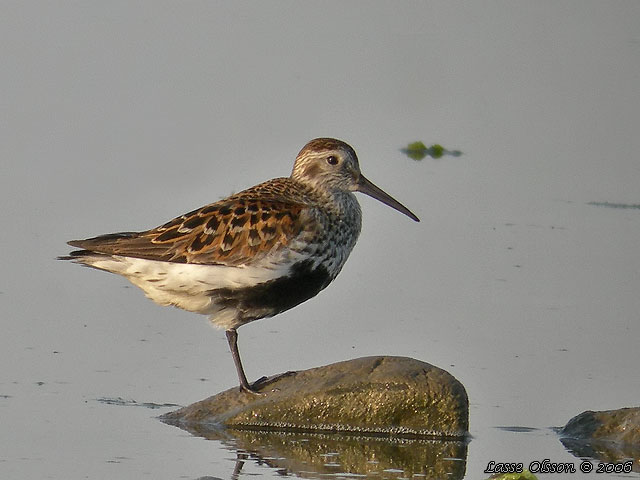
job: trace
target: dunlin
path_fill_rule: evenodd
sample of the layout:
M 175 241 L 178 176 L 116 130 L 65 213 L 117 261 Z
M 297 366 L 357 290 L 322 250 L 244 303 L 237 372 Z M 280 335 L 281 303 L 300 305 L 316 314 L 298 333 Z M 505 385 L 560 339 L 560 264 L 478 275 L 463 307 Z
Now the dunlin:
M 225 329 L 242 391 L 255 392 L 244 373 L 237 346 L 237 328 L 247 323 L 283 312 L 315 296 L 338 275 L 354 246 L 361 230 L 361 210 L 354 192 L 367 194 L 415 220 L 420 221 L 412 212 L 365 178 L 361 173 L 355 151 L 346 143 L 332 138 L 319 138 L 309 142 L 298 154 L 290 177 L 273 179 L 178 217 L 161 226 L 146 231 L 117 233 L 67 242 L 79 249 L 62 258 L 124 276 L 158 304 L 175 306 L 188 311 L 208 315 L 214 326 Z

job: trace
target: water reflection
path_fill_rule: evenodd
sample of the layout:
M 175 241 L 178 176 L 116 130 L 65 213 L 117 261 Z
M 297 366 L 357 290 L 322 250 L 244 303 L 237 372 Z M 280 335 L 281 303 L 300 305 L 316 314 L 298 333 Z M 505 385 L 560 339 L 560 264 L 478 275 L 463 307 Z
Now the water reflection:
M 333 478 L 350 478 L 358 476 L 394 479 L 416 476 L 428 479 L 442 478 L 463 479 L 466 468 L 467 446 L 465 442 L 409 439 L 397 439 L 349 436 L 338 434 L 322 434 L 229 430 L 198 431 L 190 433 L 209 439 L 220 441 L 230 449 L 236 451 L 236 462 L 232 479 L 238 479 L 247 460 L 270 467 L 283 475 L 296 475 L 302 478 L 319 478 L 329 475 Z
M 614 442 L 600 441 L 589 439 L 585 440 L 568 437 L 564 437 L 559 439 L 569 453 L 579 458 L 591 458 L 598 461 L 612 463 L 622 463 L 627 462 L 631 465 L 630 470 L 636 472 L 640 472 L 640 445 L 624 444 L 619 444 Z

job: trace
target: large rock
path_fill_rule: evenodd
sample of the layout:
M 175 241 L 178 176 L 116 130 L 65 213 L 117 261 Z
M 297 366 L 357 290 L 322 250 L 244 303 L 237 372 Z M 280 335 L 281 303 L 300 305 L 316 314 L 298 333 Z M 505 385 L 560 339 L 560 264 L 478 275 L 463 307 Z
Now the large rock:
M 560 430 L 561 440 L 564 445 L 577 456 L 586 456 L 606 461 L 618 461 L 631 458 L 636 460 L 634 464 L 634 471 L 640 469 L 640 419 L 640 407 L 633 407 L 607 411 L 586 411 L 574 417 Z
M 201 434 L 207 430 L 215 430 L 223 427 L 240 430 L 271 430 L 307 432 L 349 432 L 361 435 L 374 435 L 463 439 L 468 429 L 468 399 L 463 385 L 447 372 L 429 364 L 405 357 L 365 357 L 303 371 L 291 372 L 268 383 L 263 390 L 265 395 L 259 396 L 243 393 L 234 388 L 160 417 L 164 421 Z

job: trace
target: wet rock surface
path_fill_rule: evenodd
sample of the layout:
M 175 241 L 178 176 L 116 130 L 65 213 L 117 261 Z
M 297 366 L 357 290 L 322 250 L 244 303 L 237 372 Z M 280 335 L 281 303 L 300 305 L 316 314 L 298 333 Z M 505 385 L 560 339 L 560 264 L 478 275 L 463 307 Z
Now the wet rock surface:
M 577 456 L 586 456 L 606 461 L 618 461 L 628 459 L 635 459 L 634 466 L 634 471 L 640 470 L 640 407 L 604 411 L 586 411 L 573 418 L 559 431 L 563 445 Z
M 462 384 L 446 371 L 415 359 L 400 357 L 377 356 L 360 358 L 303 371 L 291 372 L 267 382 L 261 391 L 265 395 L 257 396 L 240 392 L 236 387 L 204 400 L 162 416 L 161 420 L 200 435 L 222 429 L 307 432 L 346 432 L 361 435 L 464 439 L 468 428 L 468 402 L 466 392 Z

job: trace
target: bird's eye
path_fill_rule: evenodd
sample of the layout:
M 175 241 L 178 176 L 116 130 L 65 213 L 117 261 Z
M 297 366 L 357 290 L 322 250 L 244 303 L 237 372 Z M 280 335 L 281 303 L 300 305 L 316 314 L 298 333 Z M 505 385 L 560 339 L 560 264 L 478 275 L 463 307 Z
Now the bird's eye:
M 337 157 L 332 155 L 332 156 L 327 157 L 326 161 L 327 161 L 328 164 L 336 166 L 334 165 L 336 165 L 340 162 L 339 161 Z

